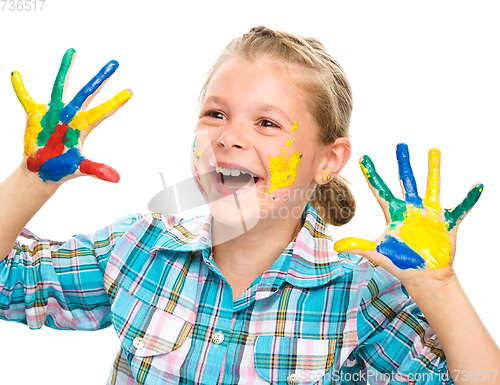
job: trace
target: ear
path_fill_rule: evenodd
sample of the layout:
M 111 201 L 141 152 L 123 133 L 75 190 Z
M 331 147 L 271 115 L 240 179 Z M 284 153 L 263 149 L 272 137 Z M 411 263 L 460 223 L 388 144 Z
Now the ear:
M 325 151 L 324 158 L 320 164 L 320 166 L 314 178 L 314 181 L 319 184 L 325 184 L 338 175 L 349 159 L 351 154 L 351 145 L 349 139 L 345 138 L 339 138 L 332 144 L 325 146 L 324 151 Z M 322 178 L 328 178 L 329 175 L 330 180 L 325 180 Z

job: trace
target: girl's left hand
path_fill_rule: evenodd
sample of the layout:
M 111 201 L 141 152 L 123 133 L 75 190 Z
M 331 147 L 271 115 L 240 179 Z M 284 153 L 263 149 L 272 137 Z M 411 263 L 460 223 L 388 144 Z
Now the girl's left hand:
M 409 289 L 420 290 L 423 286 L 430 290 L 436 283 L 445 284 L 455 275 L 452 266 L 455 253 L 457 226 L 479 199 L 484 185 L 476 183 L 463 201 L 453 209 L 443 209 L 439 202 L 440 176 L 440 151 L 432 148 L 429 153 L 429 169 L 426 195 L 423 201 L 418 195 L 416 183 L 410 164 L 407 144 L 400 143 L 396 150 L 399 169 L 399 174 L 405 201 L 395 198 L 388 187 L 377 173 L 370 157 L 364 156 L 360 161 L 360 165 L 372 191 L 383 209 L 387 223 L 387 227 L 380 237 L 373 241 L 350 237 L 339 240 L 335 245 L 336 252 L 349 251 L 366 257 L 382 267 L 399 279 Z

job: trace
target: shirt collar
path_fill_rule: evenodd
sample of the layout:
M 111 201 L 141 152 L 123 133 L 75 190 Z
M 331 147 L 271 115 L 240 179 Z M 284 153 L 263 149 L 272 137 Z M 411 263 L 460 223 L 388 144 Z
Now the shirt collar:
M 278 274 L 286 281 L 296 287 L 310 288 L 322 285 L 344 274 L 349 273 L 359 260 L 359 258 L 345 253 L 338 253 L 334 251 L 334 242 L 327 227 L 318 214 L 311 205 L 307 204 L 303 213 L 303 225 L 296 237 L 287 247 L 279 258 L 289 260 L 289 263 L 278 263 L 283 270 Z M 193 251 L 202 251 L 203 259 L 208 265 L 212 266 L 213 262 L 210 254 L 211 242 L 210 230 L 213 216 L 209 215 L 196 217 L 186 220 L 180 220 L 177 224 L 163 232 L 156 242 L 151 251 L 164 250 L 192 252 Z M 267 272 L 262 275 L 263 281 L 268 279 Z

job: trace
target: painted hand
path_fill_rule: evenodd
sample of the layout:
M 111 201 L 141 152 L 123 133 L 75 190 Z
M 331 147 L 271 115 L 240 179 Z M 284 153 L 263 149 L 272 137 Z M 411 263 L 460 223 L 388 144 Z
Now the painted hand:
M 12 72 L 11 77 L 12 83 L 17 96 L 27 114 L 27 124 L 25 133 L 24 166 L 31 172 L 36 173 L 44 181 L 62 182 L 68 179 L 85 174 L 93 176 L 97 178 L 115 183 L 119 181 L 119 174 L 112 168 L 106 165 L 93 162 L 85 158 L 81 152 L 83 143 L 90 132 L 104 120 L 113 114 L 131 98 L 132 94 L 130 90 L 123 90 L 110 100 L 88 111 L 84 111 L 87 106 L 105 83 L 118 67 L 118 62 L 112 61 L 105 65 L 95 77 L 77 93 L 71 102 L 64 104 L 63 99 L 69 76 L 70 69 L 76 55 L 75 49 L 68 49 L 64 55 L 52 90 L 51 99 L 48 105 L 39 104 L 33 100 L 27 91 L 18 72 Z
M 360 160 L 360 165 L 372 191 L 383 208 L 388 226 L 379 238 L 371 242 L 360 238 L 344 238 L 335 244 L 335 251 L 352 251 L 367 257 L 385 268 L 397 277 L 402 273 L 399 269 L 419 269 L 430 270 L 443 268 L 452 264 L 455 251 L 456 232 L 459 223 L 472 208 L 479 198 L 483 189 L 483 184 L 476 184 L 461 203 L 453 209 L 442 209 L 439 200 L 439 189 L 440 151 L 436 149 L 429 150 L 429 166 L 427 190 L 423 201 L 418 195 L 416 183 L 410 164 L 407 144 L 399 144 L 396 149 L 400 178 L 404 195 L 405 201 L 395 198 L 376 170 L 370 158 L 366 155 Z

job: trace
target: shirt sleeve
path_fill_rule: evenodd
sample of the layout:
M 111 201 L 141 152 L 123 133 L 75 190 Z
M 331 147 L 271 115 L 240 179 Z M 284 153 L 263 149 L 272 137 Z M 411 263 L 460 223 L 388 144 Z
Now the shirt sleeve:
M 55 329 L 82 330 L 98 330 L 111 325 L 110 304 L 103 278 L 108 259 L 115 245 L 131 225 L 141 218 L 141 214 L 122 217 L 92 234 L 75 235 L 65 242 L 56 242 L 39 238 L 26 229 L 22 231 L 8 257 L 0 262 L 0 319 L 27 324 L 32 329 L 38 329 L 45 325 Z
M 359 345 L 352 353 L 342 369 L 343 374 L 349 373 L 351 379 L 356 372 L 359 378 L 365 378 L 372 384 L 453 384 L 447 365 L 444 353 L 435 333 L 416 304 L 409 296 L 400 281 L 383 269 L 376 266 L 370 270 L 374 273 L 362 290 L 357 317 L 357 328 Z

